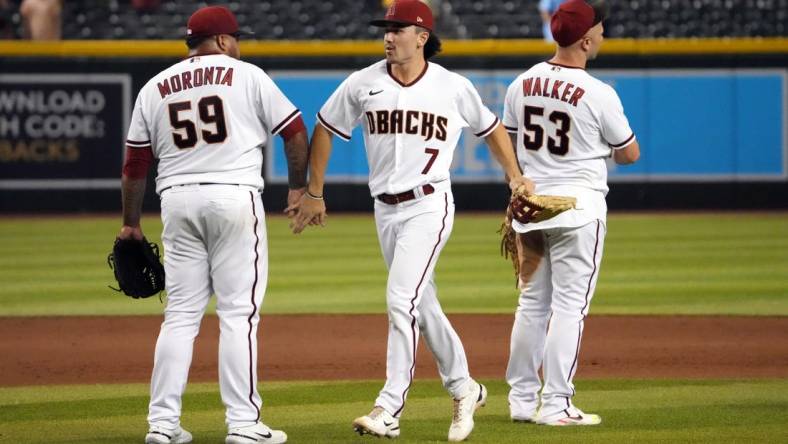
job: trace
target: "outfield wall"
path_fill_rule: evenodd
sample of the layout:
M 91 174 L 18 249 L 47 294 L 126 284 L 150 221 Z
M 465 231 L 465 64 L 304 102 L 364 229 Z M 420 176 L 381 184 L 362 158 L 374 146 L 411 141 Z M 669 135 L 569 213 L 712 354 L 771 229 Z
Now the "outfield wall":
M 640 162 L 630 167 L 611 165 L 609 202 L 611 209 L 788 208 L 788 91 L 788 39 L 709 40 L 613 40 L 606 42 L 602 56 L 588 67 L 590 72 L 616 87 L 644 152 Z M 53 43 L 0 42 L 0 212 L 71 211 L 111 211 L 119 209 L 119 176 L 129 112 L 138 89 L 152 76 L 179 59 L 185 48 L 181 42 L 69 42 Z M 245 59 L 266 69 L 303 113 L 308 126 L 313 126 L 317 109 L 347 74 L 378 59 L 379 42 L 245 42 L 241 48 Z M 523 69 L 550 56 L 551 46 L 539 41 L 446 41 L 444 53 L 434 61 L 461 72 L 473 81 L 488 105 L 500 116 L 507 84 Z M 452 172 L 458 209 L 499 209 L 506 200 L 506 189 L 500 183 L 501 172 L 481 141 L 466 133 L 457 147 Z M 359 129 L 348 144 L 337 140 L 329 168 L 327 193 L 332 210 L 365 210 L 371 208 L 366 182 L 366 159 Z M 266 203 L 271 209 L 281 206 L 286 190 L 286 168 L 279 140 L 265 151 Z M 159 204 L 150 184 L 145 207 L 154 211 Z

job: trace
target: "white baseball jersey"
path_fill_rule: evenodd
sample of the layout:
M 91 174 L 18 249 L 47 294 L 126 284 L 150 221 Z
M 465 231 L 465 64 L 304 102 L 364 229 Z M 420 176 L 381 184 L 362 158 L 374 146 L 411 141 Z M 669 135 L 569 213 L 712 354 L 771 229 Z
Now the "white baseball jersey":
M 581 226 L 595 219 L 605 220 L 607 208 L 604 198 L 608 191 L 606 158 L 611 156 L 612 150 L 624 148 L 636 139 L 624 113 L 620 99 L 613 88 L 588 74 L 584 69 L 562 66 L 543 61 L 517 77 L 508 87 L 504 110 L 504 125 L 510 133 L 517 133 L 516 151 L 520 166 L 526 176 L 535 182 L 537 193 L 575 196 L 578 200 L 577 210 L 569 211 L 550 220 L 525 226 L 515 222 L 514 228 L 519 232 L 562 226 Z
M 353 129 L 358 123 L 362 124 L 370 172 L 369 183 L 371 195 L 394 194 L 413 189 L 419 186 L 448 179 L 454 151 L 463 128 L 470 127 L 477 137 L 487 137 L 498 124 L 498 119 L 483 103 L 478 93 L 469 80 L 436 64 L 428 62 L 421 76 L 406 86 L 392 76 L 387 62 L 383 60 L 349 76 L 330 97 L 318 114 L 318 119 L 324 127 L 344 140 L 349 140 Z
M 271 136 L 276 134 L 300 115 L 300 111 L 289 101 L 264 71 L 251 64 L 222 54 L 190 57 L 170 67 L 151 79 L 141 90 L 136 101 L 128 134 L 127 146 L 134 148 L 152 146 L 154 157 L 159 158 L 156 192 L 175 185 L 198 183 L 219 183 L 248 185 L 262 189 L 264 184 L 261 173 L 263 159 L 262 148 Z
M 634 135 L 624 114 L 620 99 L 613 88 L 590 75 L 583 69 L 560 66 L 543 61 L 517 77 L 509 87 L 506 95 L 504 113 L 504 124 L 508 131 L 517 134 L 517 153 L 520 164 L 526 175 L 538 184 L 553 185 L 575 185 L 607 193 L 608 189 L 605 159 L 611 156 L 611 149 L 623 148 L 634 141 Z

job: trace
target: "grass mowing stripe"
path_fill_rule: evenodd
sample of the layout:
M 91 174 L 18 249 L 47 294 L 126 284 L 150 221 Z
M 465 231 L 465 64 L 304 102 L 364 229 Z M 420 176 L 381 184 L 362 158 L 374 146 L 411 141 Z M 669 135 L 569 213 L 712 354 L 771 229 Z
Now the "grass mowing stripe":
M 788 224 L 788 213 L 699 214 L 610 215 L 605 252 L 592 312 L 598 314 L 702 314 L 706 309 L 711 314 L 788 315 Z M 72 218 L 8 218 L 0 221 L 0 310 L 0 316 L 71 314 L 160 314 L 163 308 L 156 300 L 130 301 L 105 287 L 114 281 L 105 259 L 120 223 L 116 217 Z M 270 247 L 270 280 L 264 310 L 268 313 L 383 313 L 385 301 L 386 270 L 378 248 L 372 215 L 333 215 L 326 229 L 310 229 L 299 237 L 289 234 L 286 218 L 269 217 L 267 221 Z M 439 261 L 436 274 L 442 306 L 450 313 L 511 313 L 517 297 L 509 264 L 499 256 L 498 215 L 459 214 L 450 240 Z M 161 223 L 155 216 L 146 216 L 143 225 L 150 240 L 159 242 Z M 63 224 L 69 226 L 69 236 L 61 236 Z
M 788 380 L 677 380 L 655 379 L 651 380 L 578 380 L 578 406 L 603 415 L 603 424 L 597 427 L 553 428 L 511 423 L 508 418 L 507 387 L 503 381 L 484 381 L 490 392 L 488 406 L 478 412 L 472 443 L 552 442 L 581 442 L 603 443 L 618 442 L 781 442 L 787 437 L 784 425 L 788 419 Z M 147 384 L 0 388 L 0 442 L 49 443 L 137 443 L 144 436 L 147 399 Z M 380 381 L 261 383 L 261 392 L 265 401 L 263 416 L 265 421 L 288 432 L 291 443 L 363 443 L 369 440 L 353 436 L 349 422 L 355 417 L 368 411 L 380 385 Z M 404 433 L 398 442 L 409 443 L 445 442 L 451 414 L 451 400 L 437 380 L 416 380 L 401 425 Z M 222 442 L 224 435 L 223 412 L 216 384 L 189 384 L 184 400 L 183 425 L 195 435 L 195 442 Z

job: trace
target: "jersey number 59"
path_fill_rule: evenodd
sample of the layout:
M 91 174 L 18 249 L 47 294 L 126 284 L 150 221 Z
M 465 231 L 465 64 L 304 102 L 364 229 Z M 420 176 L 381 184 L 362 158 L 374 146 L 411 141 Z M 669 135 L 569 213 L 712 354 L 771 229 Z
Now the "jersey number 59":
M 562 156 L 567 154 L 569 150 L 569 138 L 568 134 L 571 127 L 571 119 L 567 113 L 560 111 L 553 111 L 547 119 L 556 124 L 556 138 L 547 136 L 547 147 L 549 152 L 553 154 Z M 543 117 L 545 109 L 541 107 L 524 106 L 524 145 L 526 149 L 536 151 L 540 149 L 544 144 L 545 132 L 543 126 L 533 121 L 534 116 Z
M 227 130 L 223 108 L 223 104 L 221 98 L 217 96 L 209 96 L 200 99 L 197 104 L 198 112 L 200 120 L 205 124 L 212 124 L 216 127 L 214 131 L 202 130 L 201 135 L 202 139 L 208 144 L 221 143 L 227 138 Z M 171 103 L 168 108 L 170 123 L 174 130 L 172 134 L 174 143 L 178 148 L 183 149 L 193 148 L 197 143 L 198 137 L 194 121 L 187 119 L 180 119 L 179 112 L 191 110 L 192 106 L 190 101 Z M 185 135 L 178 131 L 176 130 L 185 130 Z

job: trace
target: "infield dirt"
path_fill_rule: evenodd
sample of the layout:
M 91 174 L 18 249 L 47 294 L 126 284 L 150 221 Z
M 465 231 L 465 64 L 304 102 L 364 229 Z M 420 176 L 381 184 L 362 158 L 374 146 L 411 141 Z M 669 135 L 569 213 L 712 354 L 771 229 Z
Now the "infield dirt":
M 580 357 L 578 378 L 788 378 L 788 317 L 614 316 L 592 316 L 587 319 Z M 155 344 L 162 316 L 112 317 L 0 317 L 0 386 L 139 382 L 149 382 Z M 385 315 L 262 315 L 259 334 L 259 380 L 291 380 L 384 379 L 387 320 Z M 512 323 L 512 315 L 450 315 L 450 319 L 464 343 L 472 374 L 479 378 L 504 378 Z M 196 344 L 189 380 L 211 382 L 217 379 L 218 319 L 214 316 L 205 316 Z M 419 345 L 416 378 L 434 378 L 438 376 L 434 362 L 423 342 Z

